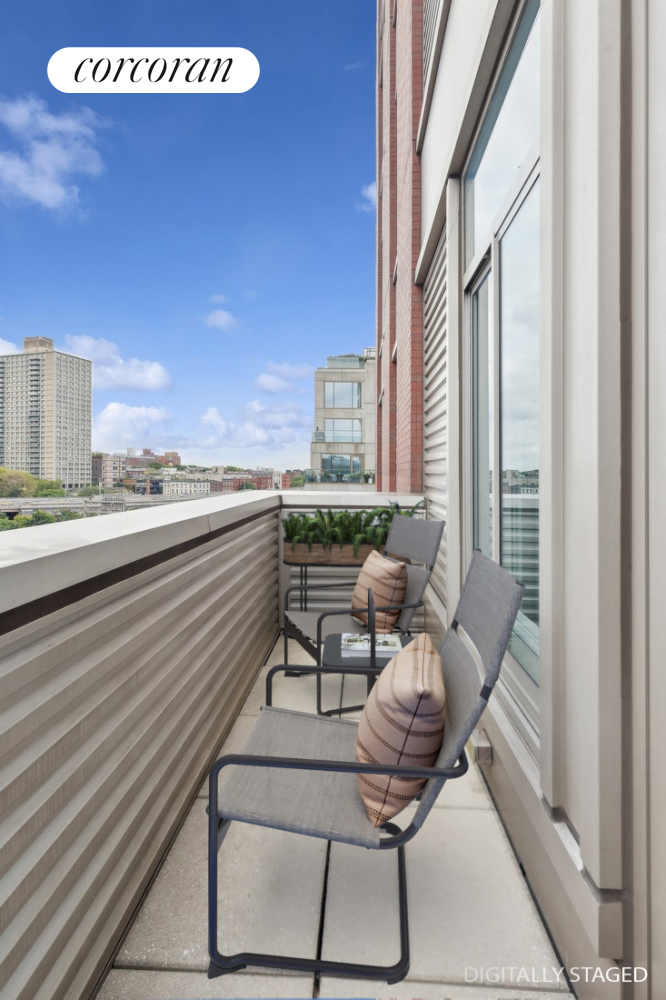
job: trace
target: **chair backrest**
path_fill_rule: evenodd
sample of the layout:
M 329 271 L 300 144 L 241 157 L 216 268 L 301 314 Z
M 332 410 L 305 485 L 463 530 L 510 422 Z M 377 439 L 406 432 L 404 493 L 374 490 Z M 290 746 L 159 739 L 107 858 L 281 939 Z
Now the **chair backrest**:
M 398 559 L 408 559 L 414 562 L 425 564 L 429 569 L 433 568 L 441 542 L 444 526 L 444 522 L 404 516 L 397 513 L 392 519 L 390 531 L 386 542 L 385 551 Z
M 446 710 L 444 740 L 436 765 L 441 769 L 455 764 L 483 712 L 496 681 L 523 595 L 524 585 L 516 582 L 506 570 L 476 550 L 472 559 L 456 611 L 440 647 L 446 695 Z M 413 822 L 416 827 L 421 827 L 444 783 L 443 779 L 431 779 L 426 783 Z M 480 669 L 460 631 L 461 627 L 475 648 L 482 665 Z
M 403 604 L 417 604 L 422 598 L 433 571 L 407 563 L 406 567 L 407 575 L 407 582 Z M 404 631 L 407 631 L 416 612 L 417 608 L 406 608 L 400 612 L 397 623 L 397 627 Z

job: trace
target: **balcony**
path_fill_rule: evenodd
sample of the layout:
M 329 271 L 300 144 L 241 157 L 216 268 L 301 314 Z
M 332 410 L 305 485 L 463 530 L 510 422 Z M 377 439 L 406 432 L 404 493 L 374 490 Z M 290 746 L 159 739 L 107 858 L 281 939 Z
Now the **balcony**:
M 89 998 L 99 987 L 98 1000 L 225 997 L 454 997 L 458 1000 L 551 999 L 568 993 L 551 969 L 560 967 L 478 770 L 447 786 L 421 833 L 407 848 L 412 955 L 410 978 L 396 987 L 251 969 L 210 981 L 206 977 L 206 771 L 219 752 L 240 749 L 262 704 L 267 665 L 280 662 L 280 596 L 294 572 L 280 562 L 280 511 L 313 506 L 306 492 L 288 491 L 225 496 L 4 534 L 0 555 L 6 585 L 0 611 L 2 754 L 3 875 L 0 974 L 10 1000 Z M 235 825 L 220 854 L 222 931 L 227 946 L 386 963 L 393 960 L 397 943 L 395 857 L 272 831 Z M 314 709 L 314 678 L 280 678 L 274 704 L 306 711 Z M 493 968 L 548 975 L 548 984 L 492 988 Z M 330 705 L 358 702 L 361 692 L 330 677 L 323 690 Z M 364 506 L 362 498 L 332 491 L 317 497 L 318 505 Z M 375 494 L 373 504 L 414 503 L 414 496 Z M 307 661 L 297 648 L 293 661 Z
M 348 484 L 355 488 L 368 488 L 374 491 L 375 485 L 375 470 L 349 471 L 333 471 L 318 469 L 305 469 L 304 474 L 305 489 L 309 489 L 309 484 L 322 485 L 329 490 L 335 488 L 336 484 Z

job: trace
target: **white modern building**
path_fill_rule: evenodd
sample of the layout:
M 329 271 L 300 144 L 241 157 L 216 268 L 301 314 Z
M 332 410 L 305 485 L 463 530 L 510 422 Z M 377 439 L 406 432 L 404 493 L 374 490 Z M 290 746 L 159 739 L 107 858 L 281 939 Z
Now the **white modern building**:
M 311 470 L 306 470 L 305 489 L 330 488 L 331 483 L 342 484 L 344 488 L 361 488 L 374 489 L 375 473 L 376 373 L 375 347 L 365 349 L 362 355 L 350 354 L 328 357 L 326 366 L 315 369 L 315 426 L 312 433 L 311 452 Z
M 41 478 L 61 480 L 65 488 L 78 488 L 91 484 L 91 419 L 92 397 L 91 383 L 92 361 L 54 350 L 52 339 L 44 337 L 25 338 L 23 352 L 0 356 L 0 465 L 29 473 Z

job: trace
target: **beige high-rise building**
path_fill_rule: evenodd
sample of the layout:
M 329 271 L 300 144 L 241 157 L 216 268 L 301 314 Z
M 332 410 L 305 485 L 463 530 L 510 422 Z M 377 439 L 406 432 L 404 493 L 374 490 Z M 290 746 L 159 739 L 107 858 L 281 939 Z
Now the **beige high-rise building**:
M 311 451 L 311 470 L 306 470 L 305 489 L 331 489 L 331 483 L 342 484 L 342 489 L 361 489 L 374 490 L 375 473 L 376 375 L 375 347 L 365 348 L 363 355 L 349 354 L 327 357 L 327 366 L 315 369 L 315 427 L 312 434 Z
M 88 360 L 54 350 L 53 341 L 45 337 L 25 337 L 23 353 L 0 356 L 0 465 L 29 473 L 41 478 L 61 480 L 65 488 L 77 488 L 91 484 L 91 416 L 92 396 L 91 385 L 92 363 Z

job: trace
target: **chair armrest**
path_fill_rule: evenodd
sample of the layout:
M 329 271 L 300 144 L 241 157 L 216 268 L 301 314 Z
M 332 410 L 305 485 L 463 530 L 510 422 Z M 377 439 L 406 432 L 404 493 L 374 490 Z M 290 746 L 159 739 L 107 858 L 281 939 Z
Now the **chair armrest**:
M 317 621 L 317 659 L 320 660 L 321 654 L 321 635 L 323 619 L 330 616 L 339 615 L 346 615 L 360 613 L 370 613 L 372 609 L 374 612 L 392 610 L 403 610 L 407 608 L 417 608 L 423 606 L 423 599 L 417 602 L 392 606 L 372 607 L 335 610 L 324 612 L 320 615 Z M 375 632 L 374 624 L 369 621 L 368 626 L 370 635 L 374 638 Z
M 294 591 L 300 591 L 314 589 L 326 589 L 346 587 L 351 587 L 353 584 L 352 580 L 347 582 L 324 584 L 302 584 L 290 586 L 285 592 L 285 611 L 289 611 L 289 594 Z
M 224 767 L 236 765 L 361 774 L 392 775 L 416 778 L 448 780 L 460 777 L 467 773 L 470 764 L 463 749 L 455 766 L 451 768 L 433 768 L 397 765 L 380 765 L 357 762 L 328 761 L 294 758 L 284 758 L 236 754 L 226 755 L 216 761 L 212 766 L 209 777 L 209 837 L 211 844 L 217 843 L 219 830 L 218 799 L 218 774 Z M 418 829 L 412 822 L 406 830 L 393 835 L 379 844 L 380 848 L 389 849 L 403 846 L 415 835 Z
M 339 666 L 304 666 L 299 664 L 297 668 L 300 674 L 344 674 L 364 676 L 378 676 L 382 671 L 384 665 L 362 667 L 349 665 Z M 294 664 L 283 664 L 272 667 L 269 671 L 266 678 L 266 706 L 272 707 L 272 684 L 274 675 L 281 672 L 294 670 Z
M 288 758 L 242 754 L 232 754 L 221 757 L 212 766 L 209 778 L 210 801 L 217 801 L 217 776 L 224 767 L 236 765 L 344 773 L 361 774 L 388 775 L 410 778 L 451 780 L 462 776 L 468 771 L 469 765 L 466 753 L 463 749 L 455 766 L 450 768 L 440 768 L 408 765 L 372 764 L 354 761 L 341 761 L 317 760 L 302 758 Z

